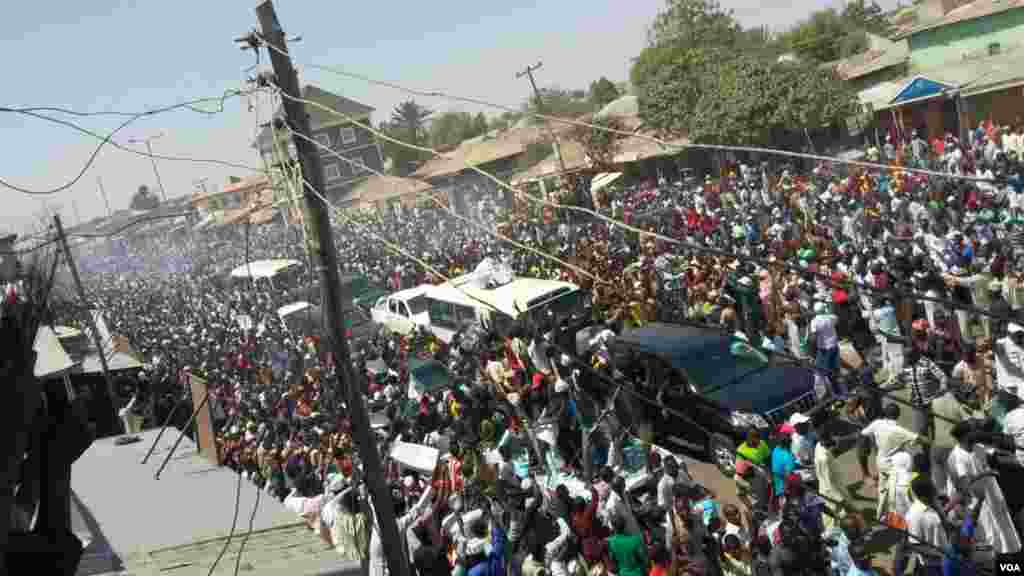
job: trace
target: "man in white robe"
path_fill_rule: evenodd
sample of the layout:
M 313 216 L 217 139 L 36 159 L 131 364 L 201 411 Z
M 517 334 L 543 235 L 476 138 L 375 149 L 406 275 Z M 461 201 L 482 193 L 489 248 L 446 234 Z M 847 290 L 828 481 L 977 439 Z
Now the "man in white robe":
M 920 476 L 911 482 L 911 491 L 914 499 L 907 514 L 907 529 L 910 544 L 930 549 L 941 554 L 948 546 L 948 537 L 941 518 L 932 503 L 936 496 L 935 489 L 927 476 Z M 913 557 L 916 563 L 931 568 L 925 573 L 931 573 L 937 568 L 941 574 L 941 560 L 928 559 L 919 553 L 914 553 Z
M 950 454 L 947 466 L 947 470 L 951 480 L 961 494 L 970 495 L 972 501 L 983 493 L 985 500 L 978 519 L 978 531 L 976 537 L 979 542 L 991 545 L 996 553 L 1014 553 L 1021 550 L 1021 542 L 1005 499 L 1004 495 L 994 476 L 978 477 L 990 472 L 984 447 L 975 442 L 976 437 L 969 422 L 962 422 L 954 427 L 952 433 L 959 443 Z

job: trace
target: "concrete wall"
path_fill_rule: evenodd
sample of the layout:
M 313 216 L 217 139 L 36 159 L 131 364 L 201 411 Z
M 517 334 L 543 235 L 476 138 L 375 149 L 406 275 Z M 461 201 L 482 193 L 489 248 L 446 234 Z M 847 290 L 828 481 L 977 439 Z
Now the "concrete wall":
M 963 61 L 965 52 L 972 57 L 980 57 L 988 54 L 988 46 L 993 43 L 1000 43 L 1003 53 L 1021 45 L 1024 41 L 1024 8 L 1016 8 L 1002 13 L 928 30 L 913 35 L 909 37 L 911 71 L 932 69 L 950 63 Z
M 1012 88 L 981 94 L 965 99 L 964 119 L 971 128 L 976 127 L 980 121 L 990 120 L 999 125 L 1018 125 L 1024 122 L 1024 86 L 1017 86 Z

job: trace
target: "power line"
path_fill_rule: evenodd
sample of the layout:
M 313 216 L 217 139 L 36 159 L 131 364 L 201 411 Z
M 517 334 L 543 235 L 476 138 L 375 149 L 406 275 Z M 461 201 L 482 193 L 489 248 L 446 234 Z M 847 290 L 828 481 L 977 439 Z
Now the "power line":
M 531 202 L 562 210 L 570 210 L 590 215 L 610 225 L 635 233 L 643 237 L 650 237 L 697 252 L 714 256 L 740 260 L 754 263 L 766 269 L 775 267 L 784 269 L 802 276 L 813 276 L 831 284 L 835 281 L 827 275 L 807 270 L 781 261 L 771 261 L 688 242 L 636 227 L 584 207 L 563 204 L 543 198 L 535 197 L 506 183 L 497 177 L 462 158 L 467 168 L 483 176 L 497 185 Z M 991 311 L 972 305 L 965 305 L 952 300 L 928 296 L 918 292 L 901 290 L 896 288 L 881 289 L 866 285 L 856 284 L 857 289 L 892 297 L 901 297 L 924 302 L 930 301 L 988 317 L 999 318 Z M 438 157 L 450 159 L 448 156 L 434 149 L 409 143 L 390 136 L 348 115 L 316 102 L 307 99 L 281 94 L 282 97 L 313 106 L 344 119 L 378 137 L 410 149 L 430 153 Z
M 114 148 L 147 158 L 152 159 L 171 161 L 184 161 L 196 163 L 205 163 L 247 170 L 259 173 L 264 171 L 250 166 L 216 159 L 201 159 L 186 157 L 155 154 L 134 149 L 120 144 L 102 135 L 69 121 L 33 112 L 17 112 L 19 113 L 68 127 L 74 130 L 102 141 Z
M 104 137 L 68 121 L 50 117 L 36 112 L 31 109 L 24 109 L 0 107 L 0 112 L 6 112 L 24 115 L 66 126 L 95 137 L 101 140 L 76 176 L 64 184 L 57 187 L 45 190 L 34 190 L 22 187 L 0 179 L 1 186 L 29 195 L 49 195 L 56 194 L 70 188 L 79 182 L 95 162 L 104 146 L 110 144 L 117 148 L 145 155 L 112 142 L 112 138 L 120 131 L 139 119 L 183 108 L 190 108 L 192 103 L 186 102 L 132 115 Z M 216 113 L 223 111 L 223 101 L 229 97 L 244 95 L 244 91 L 227 91 L 221 98 L 222 103 L 220 111 L 211 112 Z M 156 155 L 146 155 L 152 158 L 160 158 Z
M 993 179 L 973 176 L 957 175 L 919 168 L 897 167 L 883 164 L 768 148 L 758 147 L 711 144 L 669 142 L 652 136 L 608 127 L 584 121 L 526 111 L 516 107 L 500 104 L 477 98 L 456 95 L 436 90 L 430 91 L 411 88 L 392 82 L 379 80 L 363 75 L 321 65 L 309 64 L 309 68 L 326 71 L 344 77 L 356 79 L 372 84 L 391 88 L 412 95 L 439 98 L 478 105 L 572 126 L 588 128 L 622 136 L 632 137 L 658 144 L 665 148 L 678 150 L 695 149 L 738 152 L 783 156 L 890 171 L 919 174 L 942 178 L 991 183 Z M 269 49 L 277 49 L 269 45 Z
M 576 265 L 507 237 L 457 213 L 444 205 L 428 191 L 418 193 L 423 194 L 438 206 L 442 210 L 456 218 L 488 234 L 529 252 L 554 261 L 585 276 L 598 283 L 607 283 L 609 282 Z M 298 133 L 287 127 L 291 135 L 305 140 L 353 166 L 357 165 L 355 161 L 345 157 L 332 149 L 315 140 Z M 374 174 L 383 177 L 387 175 L 360 163 L 360 167 L 368 170 Z
M 99 111 L 83 112 L 63 107 L 51 106 L 26 106 L 24 107 L 0 107 L 0 112 L 32 113 L 45 112 L 53 112 L 80 117 L 113 116 L 130 117 L 137 117 L 155 114 L 167 110 L 168 106 L 159 107 L 152 110 L 139 112 L 109 111 Z M 182 107 L 199 114 L 214 115 L 224 112 L 224 104 L 228 97 L 241 95 L 241 91 L 227 90 L 219 97 L 208 97 L 190 100 L 185 102 L 169 106 L 175 108 Z M 211 102 L 218 102 L 218 108 L 214 110 L 204 110 L 195 106 Z

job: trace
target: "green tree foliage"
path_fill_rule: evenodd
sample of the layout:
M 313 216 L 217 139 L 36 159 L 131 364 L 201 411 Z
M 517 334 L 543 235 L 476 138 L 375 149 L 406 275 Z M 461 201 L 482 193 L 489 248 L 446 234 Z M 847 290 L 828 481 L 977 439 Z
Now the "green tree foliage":
M 379 129 L 387 135 L 400 141 L 419 146 L 425 146 L 429 139 L 429 134 L 426 128 L 426 120 L 433 112 L 411 100 L 399 104 L 392 112 L 390 122 L 381 124 Z M 392 166 L 391 170 L 394 175 L 401 176 L 406 176 L 412 173 L 423 162 L 432 156 L 429 152 L 418 151 L 381 138 L 381 146 L 384 157 L 391 160 Z
M 614 83 L 602 76 L 600 79 L 591 83 L 588 96 L 595 110 L 599 110 L 609 103 L 619 98 L 620 92 Z
M 130 203 L 131 210 L 152 210 L 158 207 L 160 202 L 158 197 L 145 185 L 140 185 L 137 191 L 133 196 Z
M 680 49 L 689 49 L 713 46 L 728 47 L 736 46 L 742 39 L 742 28 L 734 17 L 733 11 L 723 8 L 717 0 L 666 0 L 666 8 L 656 16 L 649 33 L 649 44 L 654 45 L 670 45 Z
M 604 168 L 614 164 L 614 159 L 618 154 L 621 148 L 620 144 L 623 136 L 606 131 L 608 130 L 625 130 L 625 128 L 617 118 L 612 117 L 593 119 L 593 125 L 601 127 L 574 126 L 570 132 L 569 137 L 580 144 L 583 148 L 586 154 L 598 168 Z
M 384 138 L 379 139 L 383 157 L 391 162 L 390 173 L 396 176 L 407 176 L 416 170 L 419 165 L 432 157 L 430 153 L 411 149 Z M 404 142 L 409 141 L 406 137 L 406 130 L 401 127 L 397 127 L 391 123 L 381 122 L 377 128 L 385 135 Z
M 418 104 L 413 99 L 402 103 L 393 110 L 391 117 L 391 128 L 404 134 L 405 141 L 419 145 L 426 143 L 428 134 L 425 128 L 425 121 L 433 112 Z
M 475 116 L 465 112 L 446 112 L 437 116 L 432 122 L 430 128 L 430 141 L 433 147 L 448 148 L 454 147 L 464 140 L 477 137 L 487 132 L 489 128 L 486 117 L 481 113 Z
M 542 107 L 540 111 L 537 106 L 537 101 L 535 97 L 529 98 L 523 105 L 524 112 L 530 114 L 542 113 L 550 116 L 571 118 L 592 112 L 592 104 L 586 98 L 586 93 L 581 91 L 571 91 L 553 87 L 539 89 L 542 100 Z M 533 117 L 530 122 L 541 123 L 541 119 Z
M 642 51 L 631 70 L 631 78 L 639 99 L 641 117 L 649 127 L 673 134 L 687 134 L 695 142 L 731 144 L 768 144 L 779 131 L 821 127 L 852 115 L 856 109 L 856 96 L 829 71 L 777 62 L 763 29 L 743 30 L 728 11 L 712 0 L 668 0 L 666 9 L 656 17 L 650 33 L 651 44 Z
M 880 6 L 874 0 L 869 4 L 863 0 L 853 0 L 845 5 L 842 9 L 828 8 L 814 12 L 807 18 L 779 37 L 779 43 L 785 50 L 794 52 L 803 58 L 817 62 L 829 62 L 845 58 L 863 51 L 868 47 L 867 33 L 886 34 L 888 27 Z
M 691 113 L 682 125 L 694 142 L 738 145 L 771 143 L 780 132 L 805 128 L 819 128 L 841 121 L 855 114 L 857 110 L 856 95 L 830 72 L 790 63 L 777 63 L 760 57 L 742 56 L 721 65 L 717 74 L 702 85 L 702 91 Z

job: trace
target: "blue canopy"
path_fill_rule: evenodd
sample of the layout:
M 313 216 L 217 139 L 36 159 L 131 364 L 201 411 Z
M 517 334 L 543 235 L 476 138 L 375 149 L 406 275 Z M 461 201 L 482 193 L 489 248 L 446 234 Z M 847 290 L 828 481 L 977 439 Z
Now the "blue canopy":
M 918 76 L 901 89 L 889 104 L 891 105 L 924 99 L 940 95 L 947 91 L 955 89 L 955 86 L 931 80 L 921 76 Z

